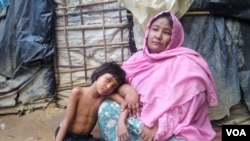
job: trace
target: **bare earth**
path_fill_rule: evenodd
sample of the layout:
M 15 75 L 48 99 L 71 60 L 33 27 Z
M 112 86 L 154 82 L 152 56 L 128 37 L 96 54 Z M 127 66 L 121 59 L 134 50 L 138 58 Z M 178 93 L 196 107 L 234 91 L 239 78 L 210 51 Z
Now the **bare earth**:
M 23 115 L 22 116 L 14 114 L 12 115 L 0 115 L 0 125 L 3 124 L 5 125 L 5 128 L 3 129 L 0 128 L 0 141 L 53 141 L 54 133 L 55 129 L 64 116 L 65 109 L 55 108 L 49 107 L 45 109 L 47 110 L 36 110 L 32 112 L 27 112 Z M 97 130 L 97 128 L 95 128 L 93 132 L 93 135 L 97 137 L 99 134 Z
M 0 115 L 0 125 L 3 123 L 5 126 L 4 130 L 0 128 L 0 141 L 53 141 L 54 133 L 55 129 L 64 116 L 65 109 L 57 108 L 53 107 L 49 107 L 44 110 L 36 110 L 32 112 L 27 112 L 23 115 L 22 116 L 14 114 L 12 115 Z M 221 141 L 221 134 L 220 129 L 216 129 L 217 131 L 217 136 L 214 141 Z M 99 137 L 99 133 L 97 128 L 96 126 L 92 133 L 94 136 Z

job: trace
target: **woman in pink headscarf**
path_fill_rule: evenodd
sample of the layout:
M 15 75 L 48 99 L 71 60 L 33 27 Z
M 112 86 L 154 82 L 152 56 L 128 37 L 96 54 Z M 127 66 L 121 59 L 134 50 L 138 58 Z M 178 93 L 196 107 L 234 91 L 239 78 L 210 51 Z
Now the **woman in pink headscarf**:
M 138 140 L 151 141 L 155 140 L 162 141 L 211 141 L 215 136 L 215 132 L 212 127 L 209 119 L 208 112 L 209 106 L 215 106 L 217 103 L 217 98 L 214 80 L 207 64 L 200 54 L 188 48 L 182 46 L 184 39 L 184 33 L 182 25 L 176 16 L 171 11 L 164 11 L 151 18 L 147 26 L 144 42 L 143 50 L 136 53 L 123 63 L 122 67 L 127 73 L 126 79 L 128 83 L 120 87 L 119 92 L 126 99 L 128 104 L 127 109 L 131 115 L 137 116 L 129 116 L 126 121 L 130 140 L 134 141 Z M 123 139 L 118 136 L 116 128 L 120 110 L 119 105 L 111 100 L 105 100 L 102 104 L 99 110 L 99 119 L 98 123 L 101 136 L 108 141 L 114 141 Z

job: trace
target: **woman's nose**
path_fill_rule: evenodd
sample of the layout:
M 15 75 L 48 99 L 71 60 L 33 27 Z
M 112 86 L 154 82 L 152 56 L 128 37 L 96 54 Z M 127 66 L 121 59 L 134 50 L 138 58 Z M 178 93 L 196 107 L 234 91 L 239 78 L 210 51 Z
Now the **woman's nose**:
M 159 30 L 156 34 L 157 39 L 159 39 L 159 41 L 162 37 L 162 32 L 160 31 Z

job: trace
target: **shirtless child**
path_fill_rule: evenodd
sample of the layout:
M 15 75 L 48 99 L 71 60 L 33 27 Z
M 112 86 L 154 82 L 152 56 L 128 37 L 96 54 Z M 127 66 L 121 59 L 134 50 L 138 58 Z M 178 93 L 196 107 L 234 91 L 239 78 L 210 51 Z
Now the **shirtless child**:
M 57 128 L 55 132 L 55 141 L 67 141 L 71 140 L 78 141 L 105 141 L 102 139 L 95 138 L 90 134 L 95 126 L 97 121 L 97 117 L 98 109 L 102 101 L 106 98 L 110 98 L 116 101 L 121 105 L 126 107 L 126 101 L 116 93 L 115 93 L 118 87 L 125 82 L 125 72 L 121 69 L 119 65 L 114 62 L 109 62 L 103 64 L 94 71 L 91 77 L 92 81 L 92 85 L 87 87 L 79 87 L 73 88 L 69 97 L 66 110 L 66 115 Z M 118 123 L 120 127 L 118 130 L 120 134 L 118 138 L 125 139 L 124 140 L 128 138 L 128 132 L 125 124 L 125 120 L 128 114 L 126 110 L 122 110 L 120 116 L 120 120 L 123 121 Z

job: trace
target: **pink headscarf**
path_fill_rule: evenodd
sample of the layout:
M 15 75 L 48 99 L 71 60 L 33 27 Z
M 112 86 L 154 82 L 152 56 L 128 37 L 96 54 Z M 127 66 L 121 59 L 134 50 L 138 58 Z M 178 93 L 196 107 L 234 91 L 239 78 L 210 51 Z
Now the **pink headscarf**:
M 127 82 L 135 88 L 140 96 L 140 100 L 143 104 L 140 120 L 147 126 L 151 127 L 164 113 L 184 104 L 202 92 L 206 92 L 207 101 L 210 106 L 213 106 L 217 104 L 217 100 L 216 89 L 213 77 L 206 62 L 200 54 L 188 48 L 182 47 L 184 39 L 184 30 L 178 18 L 172 13 L 170 11 L 164 11 L 155 16 L 149 21 L 145 35 L 143 50 L 136 53 L 123 63 L 122 68 L 127 72 Z M 166 50 L 160 53 L 149 53 L 147 43 L 147 39 L 152 20 L 156 18 L 160 15 L 169 12 L 170 12 L 172 18 L 173 26 L 171 40 Z

